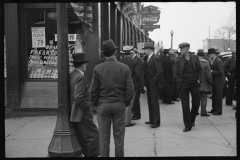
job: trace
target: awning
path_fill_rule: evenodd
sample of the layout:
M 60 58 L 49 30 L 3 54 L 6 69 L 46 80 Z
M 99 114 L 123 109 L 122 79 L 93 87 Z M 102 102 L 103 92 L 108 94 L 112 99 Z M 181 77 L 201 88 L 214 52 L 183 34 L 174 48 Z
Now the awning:
M 128 17 L 124 16 L 123 17 L 123 25 L 122 40 L 122 44 L 123 46 L 130 45 L 134 45 L 132 46 L 137 47 L 137 43 L 144 42 L 154 42 L 135 25 Z

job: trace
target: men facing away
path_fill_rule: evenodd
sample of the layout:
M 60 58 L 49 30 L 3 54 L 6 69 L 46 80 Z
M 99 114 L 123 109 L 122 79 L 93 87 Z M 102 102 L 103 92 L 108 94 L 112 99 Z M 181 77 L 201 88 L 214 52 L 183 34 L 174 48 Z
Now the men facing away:
M 232 100 L 233 102 L 233 92 L 236 82 L 236 53 L 234 50 L 232 53 L 232 56 L 227 59 L 223 64 L 224 68 L 228 81 L 228 85 L 226 97 L 226 105 L 233 105 Z
M 94 106 L 96 106 L 99 132 L 100 156 L 103 157 L 109 157 L 110 144 L 110 140 L 111 120 L 113 125 L 113 133 L 115 144 L 115 157 L 124 157 L 124 147 L 125 125 L 125 110 L 127 105 L 128 107 L 133 97 L 133 85 L 131 77 L 131 72 L 128 66 L 124 64 L 117 61 L 116 58 L 117 48 L 112 39 L 103 41 L 102 51 L 106 57 L 106 61 L 100 64 L 96 65 L 93 71 L 93 76 L 91 92 L 91 98 Z
M 198 50 L 198 53 L 197 53 L 202 69 L 202 79 L 199 90 L 200 91 L 201 109 L 201 116 L 210 116 L 210 114 L 208 114 L 206 109 L 207 105 L 207 98 L 208 94 L 212 91 L 212 77 L 210 65 L 208 61 L 204 59 L 205 54 L 204 54 L 203 50 Z
M 172 50 L 171 49 L 168 53 L 168 54 L 166 59 L 162 61 L 162 66 L 164 71 L 163 75 L 165 83 L 165 87 L 163 89 L 163 103 L 170 104 L 174 104 L 174 102 L 172 102 L 172 99 L 174 91 L 174 83 L 175 81 L 173 77 L 173 73 L 174 59 L 174 51 Z
M 213 83 L 212 88 L 212 110 L 208 112 L 211 113 L 213 115 L 222 115 L 222 105 L 223 89 L 225 81 L 225 76 L 224 71 L 223 64 L 222 60 L 219 59 L 216 54 L 217 54 L 217 52 L 214 48 L 210 48 L 209 50 L 208 48 L 208 54 L 211 60 L 211 64 L 212 80 Z
M 135 100 L 134 101 L 132 110 L 133 112 L 132 120 L 137 120 L 141 118 L 140 100 L 140 93 L 144 93 L 145 92 L 144 89 L 144 77 L 143 66 L 143 62 L 141 58 L 137 55 L 137 50 L 135 47 L 133 50 L 133 59 L 138 61 L 138 67 L 140 71 L 140 80 L 138 84 L 137 85 L 137 91 L 135 96 Z
M 160 60 L 160 58 L 153 54 L 154 50 L 154 47 L 152 42 L 146 42 L 144 45 L 144 51 L 147 55 L 149 57 L 145 60 L 144 64 L 145 82 L 147 90 L 147 97 L 149 113 L 149 121 L 145 122 L 145 124 L 151 124 L 151 128 L 155 128 L 160 126 L 160 111 L 158 99 L 159 93 L 159 89 L 163 87 L 164 87 L 163 70 Z
M 87 157 L 98 157 L 99 155 L 99 136 L 98 129 L 93 120 L 93 116 L 90 108 L 89 97 L 90 97 L 89 93 L 88 84 L 85 77 L 84 78 L 84 73 L 86 70 L 86 63 L 88 62 L 85 57 L 85 53 L 77 53 L 73 55 L 73 59 L 72 63 L 73 63 L 75 69 L 70 73 L 70 77 L 71 99 L 71 106 L 70 121 L 73 122 L 73 125 L 76 130 L 78 139 L 80 144 L 82 148 L 82 153 Z
M 201 66 L 198 57 L 195 55 L 190 55 L 189 52 L 190 44 L 185 42 L 178 45 L 181 51 L 182 56 L 177 59 L 177 61 L 175 61 L 173 75 L 178 85 L 178 89 L 182 105 L 183 115 L 183 119 L 185 127 L 183 131 L 183 132 L 187 132 L 191 130 L 192 126 L 195 126 L 195 120 L 200 104 L 200 97 L 199 88 L 201 80 L 201 73 L 202 75 Z M 192 107 L 190 111 L 189 98 L 189 93 L 191 93 L 192 101 Z
M 123 53 L 125 57 L 118 61 L 120 62 L 127 65 L 129 68 L 131 72 L 131 76 L 134 88 L 134 91 L 133 98 L 130 104 L 126 109 L 125 122 L 125 126 L 128 127 L 132 126 L 136 124 L 135 122 L 131 122 L 132 118 L 132 112 L 133 104 L 135 100 L 135 96 L 137 91 L 137 86 L 139 82 L 140 78 L 140 68 L 138 66 L 138 61 L 133 59 L 133 54 L 132 49 L 133 51 L 133 46 L 123 46 L 123 51 L 121 51 L 122 55 Z

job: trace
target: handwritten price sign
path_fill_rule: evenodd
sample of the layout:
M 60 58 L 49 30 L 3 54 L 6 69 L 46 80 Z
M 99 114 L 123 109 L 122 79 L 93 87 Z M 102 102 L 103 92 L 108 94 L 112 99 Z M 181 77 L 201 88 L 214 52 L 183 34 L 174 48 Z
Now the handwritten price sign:
M 46 47 L 46 43 L 45 32 L 45 27 L 33 27 L 31 28 L 32 32 L 32 48 L 42 48 Z
M 68 41 L 76 41 L 76 38 L 77 34 L 68 34 Z M 57 41 L 57 34 L 55 34 L 55 41 Z

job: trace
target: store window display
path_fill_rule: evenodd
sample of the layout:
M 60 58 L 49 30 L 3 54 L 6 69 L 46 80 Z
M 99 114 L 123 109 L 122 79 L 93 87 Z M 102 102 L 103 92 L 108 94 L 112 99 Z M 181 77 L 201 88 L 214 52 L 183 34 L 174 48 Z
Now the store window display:
M 27 44 L 28 60 L 29 58 L 28 65 L 28 79 L 58 79 L 58 71 L 57 64 L 58 60 L 57 51 L 57 33 L 56 14 L 56 10 L 26 10 L 26 24 Z M 72 54 L 78 53 L 82 53 L 82 40 L 83 34 L 81 31 L 82 26 L 78 19 L 74 14 L 73 10 L 68 10 L 68 32 L 69 62 L 72 58 Z M 71 72 L 74 68 L 70 62 L 69 65 L 69 72 Z

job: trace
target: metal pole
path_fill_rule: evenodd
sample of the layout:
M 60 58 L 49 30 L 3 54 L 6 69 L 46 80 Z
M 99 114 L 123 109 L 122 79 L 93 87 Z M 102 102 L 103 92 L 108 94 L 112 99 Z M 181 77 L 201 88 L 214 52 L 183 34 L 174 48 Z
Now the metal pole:
M 171 35 L 171 47 L 172 49 L 173 39 L 173 35 Z
M 69 68 L 68 45 L 68 36 L 67 3 L 56 3 L 57 15 L 57 39 L 58 45 L 57 49 L 58 57 L 58 114 L 57 119 L 56 126 L 54 130 L 53 136 L 48 148 L 48 153 L 50 157 L 72 157 L 81 156 L 81 147 L 79 143 L 74 129 L 73 128 L 72 123 L 70 123 L 69 118 L 68 110 L 70 103 L 70 98 L 69 94 L 70 89 L 69 78 Z
M 210 47 L 210 25 L 209 27 L 209 39 L 208 44 L 209 42 L 208 47 L 209 49 Z

